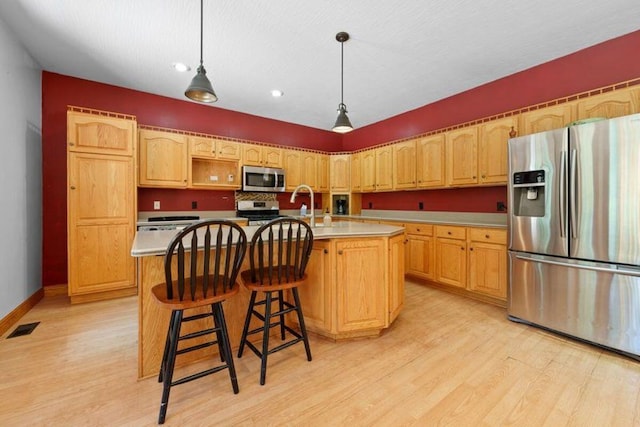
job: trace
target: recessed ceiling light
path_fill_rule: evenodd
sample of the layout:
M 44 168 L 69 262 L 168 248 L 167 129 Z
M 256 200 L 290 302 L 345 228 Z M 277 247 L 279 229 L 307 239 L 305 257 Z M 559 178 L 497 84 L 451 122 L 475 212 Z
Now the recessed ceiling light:
M 282 97 L 284 95 L 283 91 L 276 89 L 275 89 L 271 91 L 271 95 L 274 97 Z
M 177 62 L 176 62 L 172 64 L 172 65 L 175 70 L 179 72 L 186 72 L 191 70 L 191 68 L 190 66 L 183 63 Z

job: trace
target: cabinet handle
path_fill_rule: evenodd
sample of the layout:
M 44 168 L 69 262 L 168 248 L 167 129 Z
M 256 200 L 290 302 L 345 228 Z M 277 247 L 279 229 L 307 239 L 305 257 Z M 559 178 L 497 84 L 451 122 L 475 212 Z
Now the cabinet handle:
M 485 238 L 489 239 L 491 237 L 489 236 L 491 235 L 487 234 L 486 233 Z
M 341 255 L 343 254 L 343 251 L 342 250 L 338 250 L 338 254 Z
M 71 186 L 70 188 L 71 190 L 75 190 L 77 188 L 75 186 Z
M 476 179 L 476 176 L 473 176 L 472 179 Z
M 481 177 L 484 179 L 485 177 L 484 173 Z
M 448 231 L 447 234 L 450 235 L 452 234 L 451 231 Z
M 73 142 L 69 142 L 70 147 L 71 146 L 74 146 L 74 143 Z
M 326 249 L 323 250 L 324 254 L 328 254 L 328 250 Z
M 473 247 L 472 247 L 468 250 L 473 251 Z
M 419 228 L 416 229 L 418 233 L 419 232 L 422 230 Z
M 461 250 L 464 250 L 464 247 L 461 247 Z

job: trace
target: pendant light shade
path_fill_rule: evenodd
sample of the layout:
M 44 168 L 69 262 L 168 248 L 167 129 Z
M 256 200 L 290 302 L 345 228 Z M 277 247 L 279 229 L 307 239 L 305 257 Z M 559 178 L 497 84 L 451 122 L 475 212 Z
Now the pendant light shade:
M 203 0 L 201 0 L 201 9 L 200 13 L 201 17 L 200 24 L 200 64 L 197 70 L 197 74 L 192 80 L 185 92 L 185 96 L 195 101 L 199 102 L 212 103 L 217 101 L 217 97 L 209 80 L 206 75 L 206 71 L 203 65 Z
M 347 115 L 347 110 L 346 106 L 343 101 L 344 84 L 344 80 L 343 76 L 344 72 L 344 57 L 343 50 L 344 44 L 349 38 L 349 34 L 345 32 L 340 32 L 336 34 L 336 39 L 341 45 L 341 101 L 338 107 L 338 111 L 339 113 L 335 124 L 332 129 L 335 132 L 342 133 L 346 133 L 352 131 L 353 127 Z

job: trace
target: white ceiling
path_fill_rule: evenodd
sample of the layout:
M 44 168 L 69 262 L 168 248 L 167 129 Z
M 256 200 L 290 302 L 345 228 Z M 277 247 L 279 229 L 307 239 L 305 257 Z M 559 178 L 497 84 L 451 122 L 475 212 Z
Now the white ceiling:
M 335 39 L 336 32 L 347 31 L 352 38 L 344 45 L 344 100 L 354 127 L 362 127 L 598 43 L 640 29 L 640 0 L 530 0 L 526 1 L 490 0 L 399 0 L 395 1 L 353 0 L 204 0 L 204 65 L 220 100 L 212 106 L 329 130 L 336 119 L 340 93 L 340 45 Z M 199 63 L 200 7 L 199 0 L 1 0 L 0 15 L 44 70 L 185 100 L 184 93 Z M 192 71 L 178 74 L 170 65 L 178 61 L 190 64 Z M 271 89 L 284 90 L 284 98 L 271 98 Z

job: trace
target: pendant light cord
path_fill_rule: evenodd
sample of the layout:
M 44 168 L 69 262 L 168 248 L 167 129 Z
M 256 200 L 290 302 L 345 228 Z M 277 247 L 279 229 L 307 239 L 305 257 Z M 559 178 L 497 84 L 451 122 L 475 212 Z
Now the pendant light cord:
M 345 105 L 344 104 L 343 100 L 344 82 L 344 55 L 344 42 L 341 42 L 341 106 Z
M 203 1 L 205 0 L 201 0 L 201 14 L 200 12 L 201 18 L 201 23 L 200 46 L 200 65 L 202 68 L 203 64 Z

